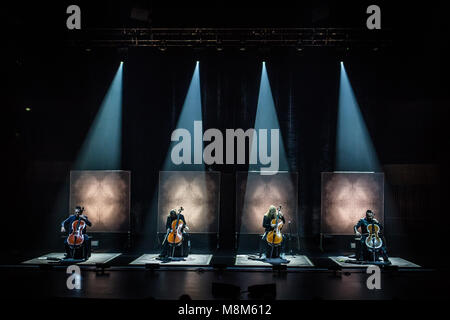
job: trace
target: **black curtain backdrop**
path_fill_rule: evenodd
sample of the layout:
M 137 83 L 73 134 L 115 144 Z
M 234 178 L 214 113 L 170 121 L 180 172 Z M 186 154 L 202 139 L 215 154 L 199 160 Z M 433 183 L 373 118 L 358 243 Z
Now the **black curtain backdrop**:
M 130 48 L 124 63 L 123 76 L 123 141 L 122 170 L 131 170 L 131 233 L 152 243 L 156 231 L 155 218 L 157 206 L 151 206 L 158 186 L 158 175 L 168 151 L 171 133 L 175 128 L 195 65 L 195 60 L 199 60 L 204 129 L 253 128 L 256 111 L 262 61 L 265 60 L 289 162 L 293 171 L 299 171 L 299 214 L 304 216 L 303 237 L 316 237 L 320 229 L 320 172 L 334 170 L 335 137 L 339 82 L 339 61 L 343 60 L 382 165 L 388 164 L 423 163 L 442 165 L 446 163 L 445 134 L 448 99 L 442 68 L 426 53 L 389 50 L 350 52 L 323 49 L 305 50 L 300 53 L 292 49 L 274 49 L 267 51 L 228 49 L 220 53 L 214 50 L 170 49 L 164 52 L 149 48 Z M 54 246 L 59 224 L 54 206 L 71 166 L 121 60 L 116 49 L 94 49 L 90 51 L 78 49 L 60 49 L 51 53 L 47 51 L 22 52 L 21 62 L 8 67 L 11 89 L 8 94 L 14 121 L 14 130 L 11 135 L 12 156 L 10 179 L 13 208 L 12 225 L 19 226 L 8 231 L 9 235 L 19 239 L 12 245 L 17 252 L 30 247 L 38 248 Z M 221 196 L 220 243 L 225 250 L 234 247 L 234 173 L 248 169 L 246 165 L 212 165 L 211 169 L 222 172 L 221 190 L 225 190 Z M 51 235 L 44 245 L 40 239 L 30 245 L 17 230 L 30 230 L 37 220 L 46 225 L 45 231 Z M 428 214 L 426 222 L 431 225 L 439 214 L 437 210 Z M 434 194 L 429 201 L 436 202 L 438 195 Z M 31 106 L 32 112 L 25 112 L 25 106 Z

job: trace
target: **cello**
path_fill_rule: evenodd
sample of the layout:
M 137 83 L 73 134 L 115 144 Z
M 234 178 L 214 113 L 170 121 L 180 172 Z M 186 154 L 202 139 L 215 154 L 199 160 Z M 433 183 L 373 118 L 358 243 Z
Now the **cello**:
M 167 237 L 167 240 L 169 244 L 173 247 L 172 253 L 172 257 L 173 257 L 175 248 L 176 246 L 180 245 L 183 240 L 182 230 L 184 224 L 182 220 L 180 220 L 180 213 L 185 209 L 181 206 L 177 214 L 177 219 L 173 221 L 171 226 L 171 230 Z
M 86 227 L 86 225 L 85 221 L 80 218 L 81 214 L 84 210 L 84 208 L 82 208 L 82 210 L 75 221 L 73 221 L 72 226 L 72 232 L 68 235 L 67 240 L 68 245 L 72 246 L 72 258 L 74 255 L 75 247 L 78 246 L 82 245 L 84 242 L 84 237 L 83 232 Z
M 268 243 L 271 247 L 271 258 L 273 254 L 273 250 L 274 246 L 280 246 L 283 240 L 283 237 L 281 231 L 284 222 L 279 219 L 279 215 L 281 210 L 281 204 L 277 210 L 277 213 L 275 219 L 272 219 L 271 224 L 274 228 L 274 229 L 269 232 L 266 237 L 267 244 Z
M 378 225 L 373 222 L 367 226 L 367 229 L 369 233 L 365 241 L 366 247 L 367 245 L 368 250 L 373 252 L 373 261 L 377 260 L 376 259 L 376 251 L 383 245 L 383 241 L 379 235 L 380 230 L 380 226 Z

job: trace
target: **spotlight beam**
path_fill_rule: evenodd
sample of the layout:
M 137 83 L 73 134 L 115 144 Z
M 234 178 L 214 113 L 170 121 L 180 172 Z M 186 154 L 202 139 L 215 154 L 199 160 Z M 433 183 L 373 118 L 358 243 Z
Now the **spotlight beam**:
M 278 154 L 279 160 L 278 171 L 288 171 L 290 170 L 284 145 L 282 135 L 281 135 L 279 122 L 271 89 L 265 61 L 262 64 L 262 68 L 256 115 L 255 120 L 254 128 L 258 135 L 261 131 L 259 130 L 267 130 L 267 135 L 271 136 L 272 130 L 280 132 L 278 142 L 279 147 Z M 249 171 L 258 171 L 267 166 L 262 166 L 261 163 L 249 164 Z M 267 139 L 267 154 L 275 155 L 276 150 L 272 150 L 272 143 L 268 142 L 272 139 Z M 250 150 L 250 154 L 257 151 L 260 156 L 260 144 L 258 144 L 258 151 L 254 150 Z M 262 137 L 258 136 L 258 141 Z
M 263 215 L 270 204 L 277 206 L 282 202 L 285 207 L 288 206 L 288 216 L 296 220 L 297 216 L 297 200 L 287 199 L 290 196 L 298 193 L 294 192 L 297 182 L 293 177 L 287 173 L 290 169 L 281 133 L 278 133 L 278 150 L 272 150 L 272 139 L 267 139 L 267 155 L 271 154 L 278 153 L 278 169 L 275 175 L 260 175 L 267 166 L 261 162 L 260 157 L 258 157 L 259 161 L 255 164 L 250 163 L 245 184 L 242 207 L 242 212 L 253 212 L 253 219 L 245 219 L 240 215 L 237 216 L 236 224 L 240 227 L 239 234 L 248 232 L 250 225 L 242 226 L 242 222 L 250 220 L 254 223 L 253 230 L 258 230 L 261 226 Z M 267 135 L 271 136 L 270 132 L 273 130 L 280 132 L 280 127 L 265 62 L 264 60 L 262 67 L 260 84 L 254 128 L 258 135 L 258 140 L 261 140 L 260 130 L 267 130 Z M 258 188 L 251 184 L 249 179 L 255 179 L 255 172 L 260 182 Z M 250 153 L 250 159 L 253 153 L 257 152 L 259 156 L 261 144 L 258 144 L 257 148 L 251 148 Z M 242 246 L 244 240 L 238 239 L 238 247 Z M 283 179 L 282 187 L 279 186 L 276 181 Z M 262 181 L 267 181 L 267 184 L 263 185 Z M 268 201 L 274 201 L 274 203 L 268 203 Z M 255 202 L 255 197 L 259 199 Z
M 79 152 L 73 167 L 77 170 L 113 170 L 120 169 L 121 165 L 121 149 L 122 145 L 121 141 L 122 119 L 122 87 L 123 63 L 120 63 L 119 67 L 104 99 Z
M 190 164 L 175 165 L 172 161 L 171 153 L 178 141 L 172 141 L 170 145 L 169 150 L 164 161 L 163 168 L 164 171 L 175 170 L 204 170 L 204 165 L 202 157 L 203 153 L 203 130 L 202 126 L 198 126 L 199 120 L 202 124 L 202 107 L 200 87 L 200 68 L 199 61 L 197 61 L 195 67 L 191 80 L 188 91 L 186 95 L 180 115 L 178 119 L 175 132 L 178 130 L 187 130 L 192 138 L 191 141 L 185 141 L 190 146 L 184 150 L 192 150 L 191 155 L 187 155 Z M 197 126 L 193 125 L 196 120 Z
M 376 172 L 380 171 L 380 166 L 376 152 L 362 115 L 344 66 L 343 61 L 340 64 L 340 80 L 338 112 L 336 146 L 336 170 L 343 171 L 372 171 Z

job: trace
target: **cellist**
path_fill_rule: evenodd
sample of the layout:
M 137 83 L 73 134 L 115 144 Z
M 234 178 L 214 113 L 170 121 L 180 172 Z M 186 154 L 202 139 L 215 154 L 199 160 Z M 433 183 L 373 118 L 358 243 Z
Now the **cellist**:
M 268 210 L 263 217 L 263 221 L 262 225 L 265 230 L 265 232 L 262 237 L 260 243 L 259 252 L 259 256 L 262 260 L 266 258 L 266 254 L 262 252 L 262 248 L 268 249 L 267 240 L 266 242 L 267 235 L 270 231 L 274 230 L 274 226 L 272 224 L 272 219 L 276 219 L 276 215 L 278 214 L 278 218 L 285 224 L 285 219 L 280 209 L 277 213 L 277 209 L 274 205 L 270 205 Z M 281 244 L 281 249 L 280 258 L 285 259 L 285 246 L 286 240 L 283 234 L 283 240 Z
M 172 223 L 178 219 L 178 215 L 176 209 L 172 209 L 167 217 L 166 224 L 166 229 L 168 235 L 172 230 Z M 183 222 L 181 229 L 183 236 L 183 241 L 187 241 L 189 244 L 189 234 L 186 232 L 190 229 L 189 228 L 186 223 L 185 218 L 183 214 L 179 213 L 179 220 Z M 161 258 L 167 257 L 168 255 L 168 242 L 164 241 L 161 252 L 159 256 Z
M 88 217 L 82 214 L 85 209 L 80 206 L 76 206 L 74 210 L 74 214 L 70 215 L 68 218 L 61 223 L 61 232 L 68 232 L 68 234 L 72 233 L 72 228 L 73 222 L 79 219 L 83 220 L 88 227 L 92 226 L 92 223 L 88 219 Z M 86 228 L 84 228 L 83 233 L 84 241 L 82 245 L 85 246 L 85 251 L 88 255 L 84 258 L 90 258 L 91 248 L 91 244 L 90 239 L 86 233 Z M 67 237 L 64 242 L 66 254 L 66 258 L 71 256 L 71 250 L 68 243 L 67 244 Z
M 357 255 L 357 260 L 361 261 L 364 260 L 364 256 L 365 240 L 369 232 L 368 227 L 371 223 L 378 225 L 380 229 L 380 234 L 382 238 L 383 242 L 381 248 L 381 252 L 384 262 L 390 263 L 387 253 L 385 243 L 385 239 L 383 235 L 383 227 L 374 217 L 375 215 L 373 211 L 369 209 L 366 212 L 365 218 L 360 219 L 353 229 L 356 236 L 361 237 L 360 241 L 361 241 Z M 361 233 L 357 230 L 360 228 L 361 229 Z

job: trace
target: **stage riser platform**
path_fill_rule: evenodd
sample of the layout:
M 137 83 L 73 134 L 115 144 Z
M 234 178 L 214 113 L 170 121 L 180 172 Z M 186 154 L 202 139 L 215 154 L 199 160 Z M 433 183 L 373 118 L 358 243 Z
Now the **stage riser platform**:
M 23 264 L 40 265 L 47 265 L 64 264 L 64 262 L 59 262 L 53 259 L 64 259 L 64 253 L 50 253 L 45 255 L 32 259 L 22 262 Z M 120 253 L 92 253 L 90 258 L 86 261 L 75 263 L 77 264 L 90 266 L 88 265 L 104 264 L 110 262 L 122 254 Z

